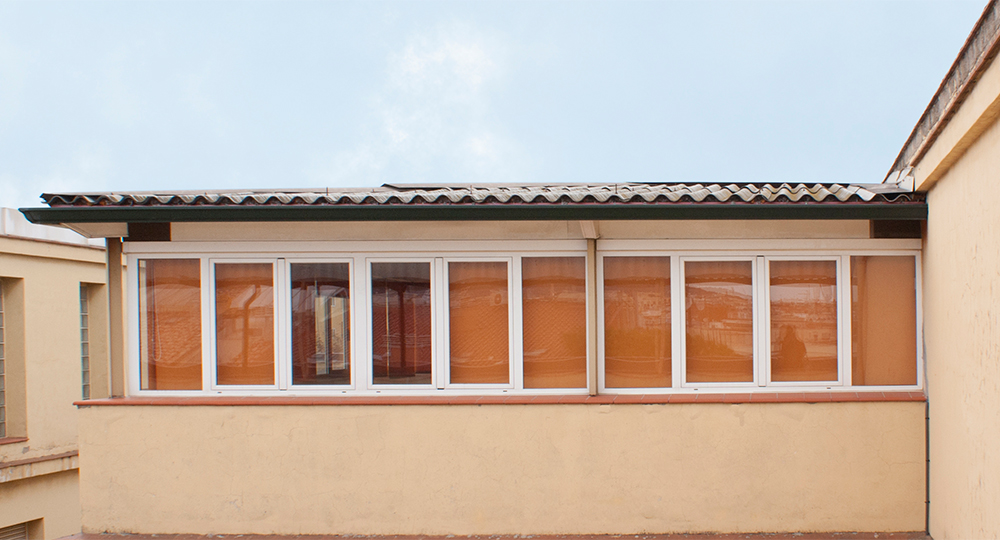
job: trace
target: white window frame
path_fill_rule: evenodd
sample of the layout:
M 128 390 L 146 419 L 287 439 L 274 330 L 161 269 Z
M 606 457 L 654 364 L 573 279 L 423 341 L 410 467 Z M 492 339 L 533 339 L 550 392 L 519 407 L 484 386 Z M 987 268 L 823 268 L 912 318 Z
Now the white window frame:
M 244 395 L 248 396 L 341 395 L 505 395 L 512 393 L 531 395 L 585 395 L 588 389 L 525 389 L 523 376 L 522 259 L 526 257 L 586 257 L 586 240 L 462 241 L 427 240 L 407 241 L 258 242 L 247 252 L 245 242 L 196 242 L 126 243 L 129 347 L 128 378 L 130 395 L 167 396 Z M 862 239 L 742 240 L 598 240 L 596 253 L 597 345 L 597 371 L 598 391 L 602 394 L 635 394 L 793 392 L 839 391 L 870 392 L 921 391 L 924 386 L 921 250 L 919 240 Z M 604 257 L 669 257 L 671 268 L 671 327 L 672 387 L 612 388 L 605 387 L 604 336 Z M 755 383 L 686 384 L 683 351 L 685 316 L 683 262 L 697 260 L 741 260 L 754 260 Z M 914 256 L 917 311 L 917 384 L 902 386 L 851 386 L 851 256 Z M 837 385 L 829 382 L 781 383 L 769 381 L 769 260 L 838 260 L 838 371 L 840 379 Z M 138 263 L 139 259 L 199 259 L 201 270 L 202 363 L 203 373 L 202 390 L 140 390 Z M 510 385 L 449 384 L 448 378 L 448 261 L 502 261 L 508 262 L 509 332 L 512 376 Z M 371 380 L 371 287 L 370 266 L 371 262 L 427 262 L 431 263 L 432 311 L 432 381 L 430 385 L 374 385 Z M 275 342 L 275 385 L 215 385 L 215 263 L 272 263 L 274 270 Z M 292 385 L 291 342 L 290 265 L 297 263 L 348 263 L 350 273 L 351 385 Z

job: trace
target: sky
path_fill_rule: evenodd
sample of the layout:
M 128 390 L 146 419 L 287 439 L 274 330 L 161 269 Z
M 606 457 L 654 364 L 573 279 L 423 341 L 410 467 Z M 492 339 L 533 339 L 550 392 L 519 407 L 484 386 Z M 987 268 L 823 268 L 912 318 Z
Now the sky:
M 31 2 L 0 0 L 0 207 L 41 206 L 40 193 L 59 192 L 355 187 L 402 183 L 747 182 L 880 183 L 985 6 L 987 0 L 887 1 L 625 1 L 187 2 Z

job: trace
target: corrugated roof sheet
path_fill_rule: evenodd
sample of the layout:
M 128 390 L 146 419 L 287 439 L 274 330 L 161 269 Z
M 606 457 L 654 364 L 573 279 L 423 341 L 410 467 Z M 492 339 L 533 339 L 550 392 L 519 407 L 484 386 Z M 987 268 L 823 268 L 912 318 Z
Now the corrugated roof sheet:
M 131 192 L 43 194 L 42 198 L 51 207 L 216 206 L 234 206 L 421 205 L 494 205 L 616 204 L 727 203 L 741 204 L 838 203 L 909 203 L 923 201 L 923 195 L 902 190 L 892 185 L 804 184 L 705 184 L 695 183 L 673 184 L 624 183 L 616 184 L 500 185 L 502 184 L 413 186 L 387 184 L 377 188 L 360 188 Z

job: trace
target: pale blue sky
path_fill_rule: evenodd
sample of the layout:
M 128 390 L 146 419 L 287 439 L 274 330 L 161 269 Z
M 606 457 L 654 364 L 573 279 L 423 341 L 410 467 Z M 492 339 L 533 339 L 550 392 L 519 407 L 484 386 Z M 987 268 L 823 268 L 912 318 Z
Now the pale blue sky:
M 706 181 L 880 182 L 986 4 L 986 0 L 917 1 L 747 2 L 71 2 L 0 2 L 0 206 L 38 206 L 41 192 L 286 187 L 367 186 L 391 183 Z

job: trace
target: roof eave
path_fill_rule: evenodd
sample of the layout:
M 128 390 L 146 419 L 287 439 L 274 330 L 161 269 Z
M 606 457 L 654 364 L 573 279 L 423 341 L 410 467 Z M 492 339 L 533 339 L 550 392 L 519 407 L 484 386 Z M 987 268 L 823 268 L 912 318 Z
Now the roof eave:
M 731 203 L 618 204 L 447 205 L 265 206 L 218 206 L 82 207 L 20 208 L 29 221 L 39 224 L 94 223 L 209 222 L 300 221 L 532 221 L 565 220 L 872 220 L 927 220 L 927 204 L 923 201 L 880 203 L 849 202 L 823 203 L 798 202 L 745 204 Z

